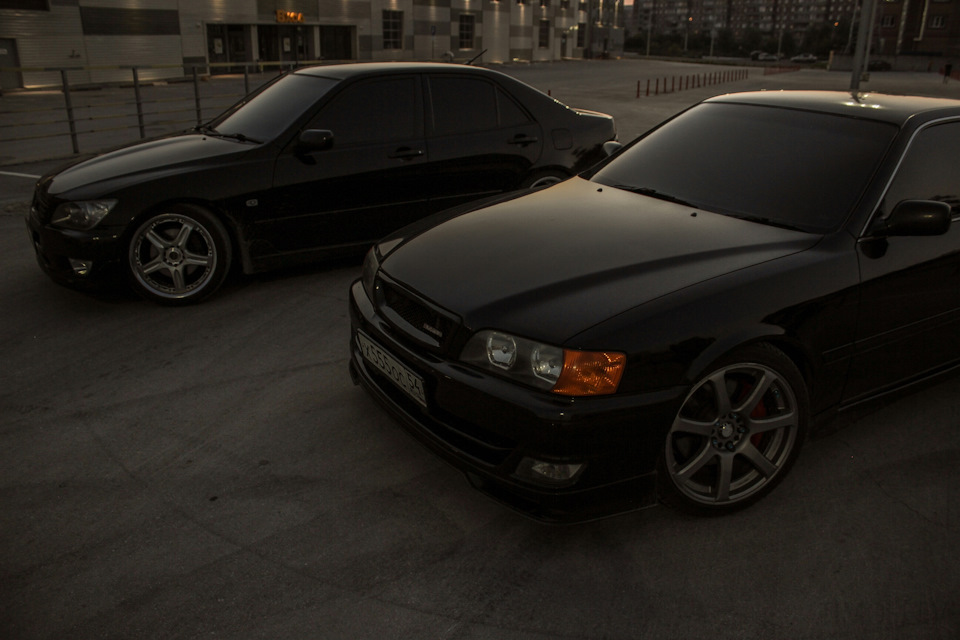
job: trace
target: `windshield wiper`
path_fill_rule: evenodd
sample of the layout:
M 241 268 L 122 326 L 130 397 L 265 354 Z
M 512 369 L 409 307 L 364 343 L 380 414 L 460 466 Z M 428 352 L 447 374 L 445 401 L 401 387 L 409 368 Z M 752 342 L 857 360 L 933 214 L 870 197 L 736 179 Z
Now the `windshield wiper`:
M 194 130 L 204 134 L 220 138 L 238 140 L 236 141 L 255 143 L 259 144 L 261 141 L 249 137 L 241 133 L 222 133 L 213 128 L 208 125 L 202 125 L 194 128 Z
M 629 185 L 611 185 L 615 188 L 642 195 L 686 206 L 696 206 L 691 203 L 673 195 L 667 194 L 648 187 L 640 187 Z

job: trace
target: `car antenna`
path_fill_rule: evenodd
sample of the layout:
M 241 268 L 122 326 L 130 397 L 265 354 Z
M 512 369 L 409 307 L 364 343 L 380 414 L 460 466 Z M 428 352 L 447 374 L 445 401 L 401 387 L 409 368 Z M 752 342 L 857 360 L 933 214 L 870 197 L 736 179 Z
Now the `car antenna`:
M 466 65 L 472 65 L 476 60 L 480 58 L 486 53 L 487 49 L 485 49 L 482 51 L 467 62 Z

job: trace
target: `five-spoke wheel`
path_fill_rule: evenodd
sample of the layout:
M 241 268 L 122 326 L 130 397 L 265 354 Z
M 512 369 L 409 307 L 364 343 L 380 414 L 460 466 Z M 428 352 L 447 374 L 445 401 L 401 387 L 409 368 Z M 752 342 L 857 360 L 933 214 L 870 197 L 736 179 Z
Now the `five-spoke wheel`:
M 769 345 L 762 344 L 746 348 L 721 361 L 691 389 L 669 431 L 661 459 L 661 466 L 665 476 L 661 482 L 661 495 L 665 502 L 699 513 L 716 513 L 734 510 L 748 505 L 769 491 L 785 474 L 796 458 L 807 429 L 808 401 L 803 379 L 796 367 L 783 353 Z
M 522 187 L 527 189 L 536 190 L 545 188 L 563 181 L 569 178 L 569 175 L 557 170 L 544 170 L 531 175 L 523 182 Z
M 149 217 L 134 231 L 129 244 L 129 270 L 132 282 L 137 291 L 149 299 L 166 304 L 184 304 L 196 302 L 210 295 L 223 283 L 229 268 L 231 253 L 228 235 L 222 223 L 204 209 L 190 205 L 176 205 Z

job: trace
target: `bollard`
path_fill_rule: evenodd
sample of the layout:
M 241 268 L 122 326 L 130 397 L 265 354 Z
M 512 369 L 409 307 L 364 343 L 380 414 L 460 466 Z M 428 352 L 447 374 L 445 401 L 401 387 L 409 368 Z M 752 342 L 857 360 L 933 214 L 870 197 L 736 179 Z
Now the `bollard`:
M 145 132 L 145 127 L 142 100 L 141 98 L 138 69 L 135 65 L 132 69 L 135 97 L 140 138 L 143 139 L 146 137 Z
M 249 65 L 245 64 L 243 68 L 244 68 L 244 96 L 249 95 L 250 91 L 249 84 Z
M 70 94 L 66 68 L 61 70 L 62 84 L 66 107 L 68 121 L 73 151 L 74 155 L 79 153 L 79 147 L 76 126 Z
M 202 113 L 200 99 L 200 94 L 197 70 L 196 66 L 192 67 L 193 75 L 193 79 L 195 99 L 195 105 L 197 122 L 197 126 L 202 125 Z

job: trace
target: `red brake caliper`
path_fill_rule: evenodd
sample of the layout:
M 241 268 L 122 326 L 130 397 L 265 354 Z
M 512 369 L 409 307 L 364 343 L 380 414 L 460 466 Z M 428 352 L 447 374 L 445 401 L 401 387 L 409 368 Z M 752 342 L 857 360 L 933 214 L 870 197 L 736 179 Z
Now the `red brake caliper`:
M 763 402 L 759 402 L 749 416 L 753 419 L 762 419 L 767 417 L 768 413 Z M 759 446 L 760 443 L 763 437 L 763 433 L 755 433 L 750 436 L 751 443 L 755 446 Z

